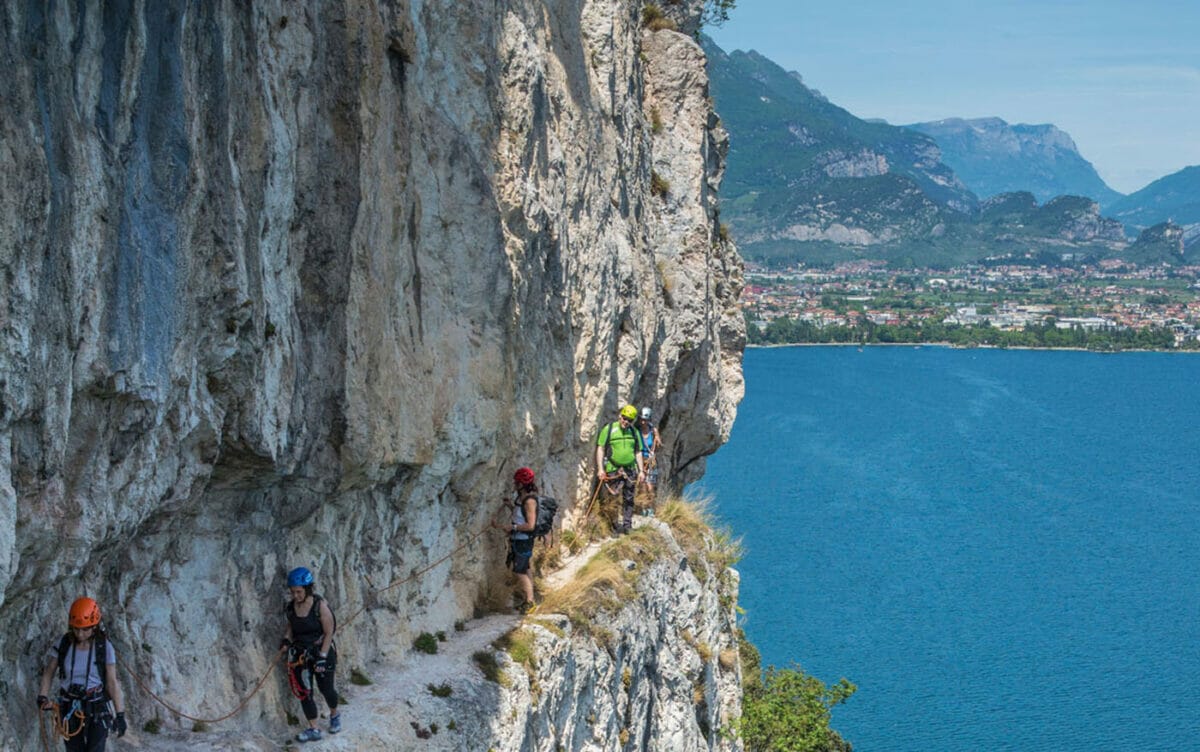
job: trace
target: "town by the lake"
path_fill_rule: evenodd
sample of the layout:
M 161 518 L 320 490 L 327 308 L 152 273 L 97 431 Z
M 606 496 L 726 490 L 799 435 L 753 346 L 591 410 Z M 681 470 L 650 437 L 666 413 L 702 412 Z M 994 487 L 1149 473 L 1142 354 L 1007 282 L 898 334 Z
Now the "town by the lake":
M 821 269 L 798 265 L 776 270 L 747 261 L 746 285 L 741 298 L 751 344 L 843 342 L 875 343 L 938 342 L 968 346 L 1080 347 L 1101 350 L 1140 349 L 1200 349 L 1200 266 L 1137 266 L 1112 258 L 1094 263 L 1059 267 L 979 264 L 947 269 L 892 269 L 883 261 L 855 261 Z

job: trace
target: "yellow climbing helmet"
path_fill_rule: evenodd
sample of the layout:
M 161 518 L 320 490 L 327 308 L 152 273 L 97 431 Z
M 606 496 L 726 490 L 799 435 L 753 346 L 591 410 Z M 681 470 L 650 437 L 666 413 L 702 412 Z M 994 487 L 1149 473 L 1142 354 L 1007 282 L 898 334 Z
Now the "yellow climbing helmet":
M 637 408 L 630 404 L 626 404 L 620 411 L 620 415 L 628 420 L 633 421 L 637 419 L 638 415 Z

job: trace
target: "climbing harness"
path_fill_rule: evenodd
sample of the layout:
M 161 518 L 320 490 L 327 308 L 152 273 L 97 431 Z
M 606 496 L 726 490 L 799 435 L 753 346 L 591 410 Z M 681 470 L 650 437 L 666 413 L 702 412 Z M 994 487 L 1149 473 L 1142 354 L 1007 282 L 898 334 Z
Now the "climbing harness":
M 298 651 L 291 649 L 290 655 L 295 656 L 295 660 L 287 660 L 287 672 L 289 684 L 292 693 L 298 700 L 303 701 L 309 698 L 312 693 L 312 670 L 307 668 L 308 660 L 307 651 Z M 305 666 L 306 671 L 296 672 L 295 668 Z M 307 672 L 308 678 L 304 677 Z
M 226 720 L 240 713 L 263 687 L 278 663 L 282 662 L 286 666 L 292 691 L 300 699 L 304 699 L 296 690 L 311 692 L 311 679 L 308 688 L 294 686 L 293 667 L 299 664 L 293 664 L 285 654 L 285 649 L 281 647 L 267 669 L 257 681 L 252 690 L 234 709 L 216 718 L 202 718 L 190 715 L 173 706 L 151 690 L 145 681 L 128 666 L 118 658 L 118 665 L 132 678 L 139 688 L 156 702 L 172 713 L 182 718 L 195 722 L 207 724 L 215 724 Z M 397 580 L 382 588 L 375 590 L 376 594 L 382 593 L 417 579 L 472 545 L 487 532 L 486 528 L 467 537 L 462 544 L 437 560 L 403 578 Z M 363 605 L 341 624 L 340 628 L 344 629 L 366 610 L 367 606 Z
M 85 703 L 95 705 L 105 699 L 105 707 L 96 714 L 102 722 L 106 723 L 110 717 L 104 694 L 96 694 L 91 701 L 86 695 L 68 697 L 70 704 L 64 714 L 60 701 L 54 701 L 53 707 L 41 708 L 39 714 L 39 729 L 42 746 L 45 752 L 50 752 L 52 745 L 51 737 L 55 736 L 67 741 L 83 733 L 89 722 L 89 714 L 84 711 Z

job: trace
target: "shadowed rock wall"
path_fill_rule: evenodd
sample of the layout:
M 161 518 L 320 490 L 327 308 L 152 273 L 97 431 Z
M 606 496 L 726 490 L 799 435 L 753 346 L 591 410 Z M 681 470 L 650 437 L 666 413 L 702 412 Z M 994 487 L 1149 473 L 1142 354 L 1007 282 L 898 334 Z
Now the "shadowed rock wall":
M 15 748 L 36 738 L 30 706 L 44 651 L 74 596 L 98 597 L 126 662 L 165 696 L 200 716 L 227 711 L 265 669 L 280 631 L 284 573 L 301 563 L 316 569 L 319 589 L 345 612 L 368 608 L 339 639 L 347 663 L 402 652 L 415 634 L 467 617 L 498 572 L 503 542 L 484 537 L 414 583 L 377 595 L 370 592 L 454 551 L 484 526 L 517 465 L 532 464 L 559 499 L 586 500 L 592 436 L 625 400 L 654 407 L 663 433 L 662 471 L 675 485 L 700 477 L 704 460 L 727 436 L 741 392 L 740 260 L 717 230 L 715 195 L 726 142 L 708 100 L 700 48 L 683 33 L 642 31 L 638 4 L 576 0 L 265 2 L 25 2 L 0 7 L 0 56 L 6 76 L 0 116 L 0 561 L 0 655 L 13 669 L 0 679 L 0 747 Z M 282 684 L 271 682 L 237 723 L 277 723 Z M 153 713 L 150 702 L 125 680 L 139 719 Z M 665 194 L 650 191 L 654 172 L 670 184 Z

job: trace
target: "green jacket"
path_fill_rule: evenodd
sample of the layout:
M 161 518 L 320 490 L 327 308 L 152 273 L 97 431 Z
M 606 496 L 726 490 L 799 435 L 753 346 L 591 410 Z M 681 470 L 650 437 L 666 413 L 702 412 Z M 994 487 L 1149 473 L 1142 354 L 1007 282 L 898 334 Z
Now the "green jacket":
M 606 448 L 606 455 L 605 472 L 611 472 L 618 468 L 629 468 L 636 467 L 636 455 L 644 449 L 643 439 L 637 428 L 631 425 L 627 430 L 621 427 L 618 420 L 605 426 L 599 433 L 596 444 Z

